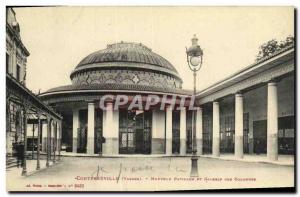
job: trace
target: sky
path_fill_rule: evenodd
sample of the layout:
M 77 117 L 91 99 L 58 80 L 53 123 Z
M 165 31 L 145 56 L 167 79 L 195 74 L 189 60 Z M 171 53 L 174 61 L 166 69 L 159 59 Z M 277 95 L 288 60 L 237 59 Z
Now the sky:
M 107 44 L 123 41 L 142 43 L 172 63 L 183 80 L 183 89 L 193 89 L 193 76 L 187 65 L 185 47 L 191 46 L 191 39 L 195 33 L 204 52 L 202 67 L 197 76 L 197 92 L 215 83 L 253 63 L 258 52 L 260 45 L 272 39 L 283 40 L 289 35 L 294 35 L 294 11 L 292 7 L 174 7 L 50 7 L 14 8 L 21 31 L 21 39 L 31 54 L 27 60 L 27 87 L 36 93 L 40 90 L 42 92 L 54 87 L 71 84 L 70 73 L 83 58 L 94 51 L 106 48 Z

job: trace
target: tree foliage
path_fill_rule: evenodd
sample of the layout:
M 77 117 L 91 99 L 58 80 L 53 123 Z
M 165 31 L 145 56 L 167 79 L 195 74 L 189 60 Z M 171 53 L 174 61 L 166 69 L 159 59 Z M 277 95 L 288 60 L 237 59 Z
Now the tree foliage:
M 294 44 L 294 38 L 293 36 L 289 36 L 284 40 L 279 42 L 275 39 L 273 39 L 265 43 L 259 47 L 259 52 L 256 58 L 256 61 L 258 61 L 273 54 L 278 51 L 287 47 Z

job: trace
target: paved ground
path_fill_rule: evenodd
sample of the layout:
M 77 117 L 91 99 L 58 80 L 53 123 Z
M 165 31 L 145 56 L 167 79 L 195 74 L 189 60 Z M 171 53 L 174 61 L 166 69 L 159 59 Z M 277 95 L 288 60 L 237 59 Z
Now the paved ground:
M 190 158 L 184 157 L 154 158 L 105 158 L 73 157 L 64 157 L 60 162 L 27 177 L 11 178 L 8 172 L 7 179 L 7 185 L 10 190 L 31 190 L 35 191 L 42 190 L 50 190 L 54 191 L 65 190 L 79 191 L 98 190 L 160 190 L 204 189 L 229 188 L 237 188 L 274 187 L 293 187 L 294 183 L 294 167 L 260 163 L 249 163 L 238 161 L 228 161 L 210 158 L 200 158 L 198 163 L 199 173 L 199 177 L 191 179 L 189 176 L 191 163 Z
M 248 155 L 250 154 L 244 154 L 243 158 L 239 159 L 240 158 L 236 158 L 234 154 L 221 154 L 219 158 L 218 156 L 217 159 L 228 160 L 238 161 L 249 162 L 255 162 L 266 163 L 282 165 L 290 166 L 294 166 L 294 156 L 292 155 L 279 155 L 277 161 L 271 161 L 268 159 L 266 154 L 260 154 L 258 155 L 254 154 Z M 211 155 L 203 155 L 203 157 L 215 158 L 217 158 Z
M 295 165 L 294 164 L 294 155 L 279 155 L 277 161 L 271 161 L 268 159 L 266 154 L 258 154 L 260 155 L 254 154 L 244 154 L 243 158 L 236 158 L 234 154 L 230 153 L 223 153 L 218 157 L 214 157 L 213 155 L 209 154 L 202 155 L 201 157 L 213 158 L 232 161 L 254 162 L 266 163 L 282 165 L 291 166 Z M 70 156 L 75 157 L 73 156 L 80 157 L 98 157 L 98 154 L 75 153 L 70 152 L 61 152 L 61 155 L 66 156 Z M 123 157 L 127 157 L 131 158 L 133 157 L 137 157 L 137 155 L 125 154 L 121 155 L 101 155 L 104 157 L 110 157 L 114 158 Z M 152 155 L 138 155 L 138 157 L 171 157 L 164 154 L 154 154 Z M 186 155 L 182 156 L 178 155 L 178 156 L 183 157 L 191 157 L 191 155 Z M 173 157 L 177 155 L 175 155 L 170 156 Z

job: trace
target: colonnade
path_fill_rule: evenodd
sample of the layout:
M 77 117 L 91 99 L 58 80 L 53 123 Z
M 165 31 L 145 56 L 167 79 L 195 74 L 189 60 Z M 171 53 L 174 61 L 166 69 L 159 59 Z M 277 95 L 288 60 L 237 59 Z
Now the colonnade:
M 275 82 L 268 82 L 267 119 L 267 157 L 271 160 L 277 160 L 278 156 L 278 114 L 277 87 Z M 172 137 L 173 127 L 172 113 L 173 111 L 171 106 L 167 106 L 165 110 L 165 123 L 158 124 L 159 120 L 155 118 L 155 114 L 159 114 L 153 110 L 152 136 L 153 140 L 152 145 L 157 146 L 158 147 L 152 147 L 152 154 L 160 153 L 161 154 L 172 155 Z M 118 154 L 119 148 L 118 110 L 114 110 L 112 101 L 105 104 L 107 109 L 103 111 L 103 136 L 105 139 L 105 143 L 103 143 L 103 154 Z M 243 141 L 244 137 L 243 126 L 243 94 L 238 91 L 235 95 L 235 144 L 234 153 L 236 158 L 243 158 Z M 220 156 L 220 108 L 219 103 L 216 99 L 212 105 L 213 116 L 212 119 L 213 125 L 212 136 L 212 154 L 215 158 Z M 94 141 L 95 107 L 95 102 L 89 102 L 88 104 L 87 153 L 90 154 L 94 154 Z M 203 155 L 203 114 L 202 109 L 200 106 L 196 111 L 196 143 L 197 155 Z M 186 128 L 186 109 L 183 107 L 180 111 L 180 155 L 186 155 L 186 143 L 187 139 Z M 79 126 L 79 114 L 78 109 L 73 109 L 73 152 L 77 152 L 77 134 Z M 162 130 L 166 134 L 159 134 Z M 162 144 L 164 139 L 164 147 Z
M 36 115 L 37 117 L 37 139 L 36 162 L 37 160 L 36 166 L 36 170 L 40 170 L 41 168 L 40 159 L 41 161 L 41 152 L 45 152 L 46 154 L 46 167 L 50 166 L 50 162 L 52 161 L 54 163 L 59 160 L 60 160 L 62 131 L 62 124 L 61 120 L 56 120 L 49 116 L 48 118 L 46 115 L 46 123 L 47 129 L 45 130 L 43 129 L 43 125 L 42 114 L 38 112 Z M 22 173 L 23 176 L 27 174 L 27 164 L 26 166 L 27 160 L 27 127 L 28 115 L 25 111 L 23 115 L 24 122 L 23 120 L 24 126 L 23 124 L 24 146 L 24 157 Z M 34 127 L 33 125 L 33 129 L 34 131 Z M 45 131 L 47 132 L 43 132 L 43 130 Z M 41 138 L 42 136 L 42 140 L 41 142 Z M 34 158 L 33 156 L 32 154 L 32 158 Z M 34 154 L 34 152 L 31 153 Z
M 278 160 L 278 103 L 277 86 L 276 82 L 272 81 L 268 83 L 267 88 L 268 93 L 267 96 L 267 156 L 269 160 Z M 243 95 L 239 92 L 235 94 L 235 144 L 234 153 L 236 158 L 243 158 L 244 153 L 243 152 L 243 141 L 244 137 L 243 126 L 244 128 L 243 121 Z M 213 135 L 212 152 L 213 156 L 218 157 L 220 156 L 220 115 L 219 102 L 214 100 L 213 105 Z

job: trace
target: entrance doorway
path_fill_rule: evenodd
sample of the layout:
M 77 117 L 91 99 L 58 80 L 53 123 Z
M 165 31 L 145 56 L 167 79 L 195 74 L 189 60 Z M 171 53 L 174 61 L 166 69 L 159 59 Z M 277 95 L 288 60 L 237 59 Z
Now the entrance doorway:
M 124 111 L 120 111 L 119 120 L 119 132 L 120 130 L 119 137 L 119 154 L 151 154 L 151 132 L 152 118 L 152 114 L 150 111 L 132 110 L 128 111 L 122 110 Z
M 172 153 L 175 154 L 179 154 L 180 152 L 180 111 L 173 111 L 172 114 Z
M 287 117 L 282 117 L 278 118 L 278 150 L 279 154 L 288 154 L 293 155 L 294 153 L 294 143 L 295 137 L 294 139 L 295 131 L 295 117 L 293 116 L 285 116 Z
M 254 121 L 253 124 L 253 137 L 254 149 L 254 153 L 259 154 L 266 154 L 267 152 L 267 120 L 260 120 L 258 121 Z
M 87 139 L 87 110 L 79 110 L 79 127 L 77 131 L 78 132 L 77 137 L 78 135 L 77 142 L 77 153 L 86 153 Z
M 103 141 L 103 137 L 102 126 L 103 126 L 102 121 L 103 116 L 102 109 L 101 111 L 98 107 L 95 111 L 95 122 L 94 137 L 95 135 L 94 142 L 94 153 L 97 154 L 102 154 L 102 144 L 104 140 Z

